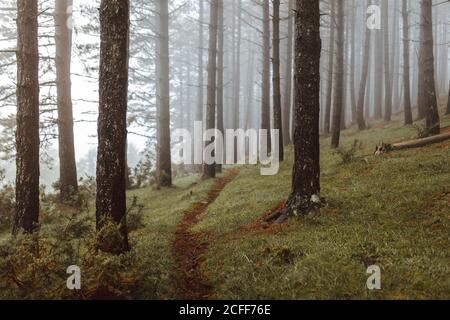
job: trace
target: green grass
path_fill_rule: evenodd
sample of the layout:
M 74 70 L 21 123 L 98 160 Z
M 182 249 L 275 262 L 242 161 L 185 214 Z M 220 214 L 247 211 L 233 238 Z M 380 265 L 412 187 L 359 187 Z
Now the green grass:
M 131 234 L 130 239 L 135 252 L 138 257 L 139 265 L 137 269 L 140 273 L 141 284 L 139 291 L 136 295 L 144 299 L 169 299 L 173 298 L 173 282 L 174 262 L 170 245 L 178 223 L 186 210 L 194 203 L 204 198 L 208 190 L 211 188 L 213 181 L 207 181 L 199 183 L 199 177 L 195 175 L 175 180 L 174 188 L 166 188 L 162 190 L 157 190 L 153 188 L 147 188 L 130 192 L 129 197 L 136 196 L 139 198 L 139 202 L 145 204 L 145 228 L 139 230 Z
M 246 231 L 244 229 L 289 196 L 293 156 L 291 148 L 287 150 L 287 159 L 281 166 L 279 175 L 262 177 L 258 166 L 244 166 L 236 179 L 226 186 L 219 197 L 208 209 L 203 218 L 193 229 L 197 232 L 209 232 L 213 239 L 202 266 L 203 274 L 214 287 L 215 297 L 227 299 L 397 299 L 450 298 L 449 236 L 450 232 L 449 208 L 450 200 L 450 153 L 448 144 L 438 144 L 419 149 L 391 153 L 380 157 L 372 156 L 375 146 L 381 142 L 395 142 L 417 137 L 416 129 L 394 122 L 388 124 L 372 122 L 371 129 L 361 132 L 351 128 L 342 132 L 342 147 L 349 148 L 357 138 L 363 144 L 352 163 L 341 164 L 341 158 L 329 148 L 331 138 L 323 136 L 321 141 L 322 194 L 329 204 L 316 215 L 300 219 L 292 219 L 280 228 L 268 230 L 261 229 Z M 173 299 L 177 271 L 171 249 L 171 245 L 177 225 L 186 210 L 194 203 L 202 200 L 213 185 L 213 180 L 203 181 L 196 175 L 175 179 L 175 187 L 158 190 L 151 187 L 129 192 L 128 198 L 138 197 L 138 202 L 145 205 L 144 214 L 145 227 L 130 233 L 130 241 L 136 258 L 132 269 L 138 282 L 132 296 L 144 299 Z M 382 290 L 374 292 L 366 290 L 366 267 L 376 263 L 382 268 Z M 42 233 L 48 228 L 59 226 L 57 221 L 44 219 Z M 442 119 L 443 126 L 450 126 L 450 116 Z M 92 206 L 89 213 L 89 223 L 93 223 L 94 210 Z M 55 213 L 67 213 L 65 208 L 56 208 Z M 7 239 L 6 233 L 1 233 L 0 240 Z
M 340 164 L 340 158 L 329 149 L 330 141 L 328 137 L 322 137 L 322 195 L 326 197 L 329 205 L 314 216 L 290 221 L 279 230 L 272 232 L 257 232 L 243 233 L 242 229 L 289 195 L 292 153 L 288 150 L 288 158 L 277 176 L 261 177 L 257 168 L 248 167 L 243 169 L 238 179 L 227 186 L 195 230 L 212 232 L 216 239 L 208 252 L 204 266 L 204 273 L 215 287 L 217 298 L 234 299 L 395 299 L 450 298 L 449 210 L 450 170 L 450 152 L 447 144 L 435 145 L 424 148 L 393 153 L 380 157 L 371 156 L 375 145 L 382 141 L 393 142 L 417 137 L 415 129 L 405 127 L 398 123 L 392 123 L 387 127 L 375 128 L 361 132 L 351 129 L 342 133 L 342 146 L 350 146 L 356 138 L 364 144 L 356 160 L 347 164 Z M 366 290 L 366 267 L 376 263 L 382 268 L 382 290 L 374 292 Z M 444 126 L 450 122 L 448 117 L 443 119 Z

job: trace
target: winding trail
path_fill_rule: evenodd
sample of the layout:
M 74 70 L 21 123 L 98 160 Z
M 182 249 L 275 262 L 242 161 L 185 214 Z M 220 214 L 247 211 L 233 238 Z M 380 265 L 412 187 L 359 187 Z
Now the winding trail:
M 229 183 L 238 175 L 239 169 L 231 169 L 225 177 L 217 179 L 212 188 L 208 193 L 206 199 L 200 202 L 194 204 L 186 211 L 175 232 L 175 238 L 172 243 L 172 252 L 176 261 L 176 266 L 174 284 L 176 298 L 182 300 L 205 300 L 211 298 L 213 293 L 213 288 L 208 283 L 201 271 L 201 266 L 202 259 L 208 248 L 210 241 L 210 234 L 206 233 L 193 233 L 191 230 L 201 219 L 206 210 L 219 196 L 224 187 Z

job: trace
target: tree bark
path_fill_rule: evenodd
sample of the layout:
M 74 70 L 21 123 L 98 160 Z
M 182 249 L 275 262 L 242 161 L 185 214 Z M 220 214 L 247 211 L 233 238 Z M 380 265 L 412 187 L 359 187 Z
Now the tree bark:
M 195 120 L 198 121 L 203 121 L 203 90 L 204 90 L 203 85 L 204 80 L 203 77 L 203 54 L 204 32 L 203 24 L 204 14 L 204 0 L 199 0 L 199 36 L 198 43 L 199 41 L 198 58 L 198 83 L 197 102 L 197 106 Z
M 334 81 L 335 85 L 334 92 L 334 101 L 332 129 L 332 137 L 331 148 L 339 148 L 343 102 L 344 70 L 344 0 L 337 0 L 337 27 L 336 50 L 335 77 Z
M 320 27 L 320 0 L 297 0 L 296 25 L 295 81 L 297 85 L 294 114 L 296 123 L 295 127 L 294 144 L 295 155 L 292 182 L 292 192 L 282 212 L 274 217 L 280 223 L 290 216 L 299 216 L 307 214 L 316 208 L 320 200 L 320 165 L 319 130 L 320 96 L 320 60 L 321 50 Z
M 224 100 L 223 102 L 224 96 L 224 10 L 223 1 L 219 1 L 218 4 L 218 49 L 217 56 L 218 54 L 217 63 L 217 128 L 223 135 L 224 131 L 224 116 L 223 112 Z M 217 172 L 222 172 L 222 165 L 217 163 Z
M 108 0 L 102 0 L 100 6 L 100 29 L 101 41 L 100 56 L 99 91 L 100 97 L 98 127 L 97 181 L 96 212 L 97 230 L 101 230 L 110 221 L 119 225 L 121 237 L 121 242 L 113 247 L 108 247 L 106 243 L 101 245 L 102 250 L 117 254 L 129 250 L 128 235 L 126 224 L 126 213 L 125 158 L 127 135 L 127 111 L 128 77 L 129 10 L 129 0 L 112 1 Z
M 284 161 L 284 147 L 282 123 L 281 100 L 281 89 L 280 66 L 280 0 L 273 0 L 273 60 L 272 58 L 273 66 L 273 106 L 274 128 L 275 130 L 279 130 L 279 161 Z
M 282 114 L 283 142 L 285 146 L 291 144 L 291 134 L 290 130 L 291 116 L 292 94 L 292 79 L 293 49 L 293 20 L 294 0 L 289 0 L 288 9 L 288 23 L 286 55 L 285 77 L 284 96 L 284 100 Z
M 350 73 L 350 88 L 352 117 L 352 122 L 353 124 L 357 123 L 357 105 L 355 89 L 355 74 L 356 52 L 356 47 L 355 49 L 356 41 L 356 9 L 357 9 L 355 0 L 352 0 L 352 6 L 351 29 L 351 50 Z
M 71 90 L 71 61 L 72 39 L 72 27 L 67 25 L 71 15 L 72 0 L 55 0 L 55 38 L 56 56 L 55 54 L 56 70 L 57 101 L 58 113 L 59 149 L 60 181 L 60 199 L 62 202 L 70 200 L 74 194 L 78 191 L 77 174 L 75 155 L 74 139 L 73 124 L 74 126 L 73 116 Z
M 39 68 L 38 47 L 38 6 L 36 0 L 17 0 L 17 91 L 17 112 L 16 119 L 17 123 L 16 140 L 16 209 L 13 227 L 13 235 L 21 232 L 32 233 L 37 229 L 39 221 L 39 149 L 40 145 L 39 132 L 39 83 L 38 72 Z
M 363 62 L 359 93 L 358 99 L 357 110 L 357 121 L 359 130 L 366 130 L 366 125 L 364 117 L 364 107 L 367 81 L 369 68 L 370 54 L 371 32 L 369 28 L 365 26 L 365 38 L 363 58 Z M 367 2 L 367 6 L 371 6 L 371 1 L 369 0 Z
M 438 109 L 435 83 L 434 60 L 434 56 L 433 51 L 434 47 L 433 42 L 432 0 L 421 0 L 420 46 L 419 61 L 419 79 L 418 98 L 419 110 L 422 110 L 426 118 L 426 126 L 430 134 L 434 135 L 440 133 L 440 121 Z
M 216 100 L 216 85 L 217 51 L 218 18 L 218 13 L 219 3 L 223 0 L 211 0 L 210 11 L 209 41 L 208 73 L 207 101 L 206 122 L 206 130 L 215 129 L 216 110 L 215 106 Z M 203 178 L 215 178 L 216 174 L 216 164 L 207 164 L 205 163 L 203 167 Z M 207 145 L 214 143 L 214 138 L 207 142 Z
M 263 61 L 262 59 L 263 64 L 262 68 L 263 72 L 262 79 L 262 95 L 261 118 L 261 129 L 270 132 L 270 63 L 270 7 L 269 0 L 263 0 Z M 268 153 L 272 152 L 271 151 L 271 136 L 272 135 L 268 134 L 267 149 Z
M 385 0 L 383 2 L 384 31 L 383 29 L 384 37 L 384 62 L 385 84 L 385 110 L 384 121 L 391 121 L 392 113 L 392 87 L 390 71 L 391 70 L 389 44 L 389 1 Z
M 377 67 L 375 69 L 375 85 L 374 116 L 375 119 L 381 119 L 383 115 L 382 105 L 383 103 L 383 68 L 384 64 L 383 55 L 383 30 L 376 30 L 376 49 L 375 62 Z M 385 0 L 380 0 L 380 2 L 383 1 Z
M 450 114 L 450 84 L 449 86 L 448 95 L 448 99 L 446 113 L 447 115 Z
M 158 186 L 163 187 L 168 187 L 172 186 L 172 174 L 171 151 L 170 124 L 170 93 L 169 62 L 169 17 L 168 0 L 161 0 L 159 4 L 160 10 L 160 28 L 159 41 L 160 53 L 159 57 L 160 71 L 160 76 L 159 80 L 160 84 L 160 105 L 158 117 L 159 125 L 159 138 L 157 150 L 157 178 Z
M 332 97 L 333 91 L 333 70 L 334 66 L 335 46 L 335 37 L 336 15 L 336 2 L 333 0 L 331 1 L 330 24 L 330 36 L 329 45 L 328 76 L 327 84 L 326 103 L 325 108 L 324 131 L 325 133 L 329 133 L 330 131 Z
M 403 74 L 404 96 L 404 117 L 405 125 L 412 125 L 413 121 L 411 101 L 410 76 L 410 62 L 409 39 L 409 17 L 407 0 L 402 0 L 402 6 L 403 28 Z

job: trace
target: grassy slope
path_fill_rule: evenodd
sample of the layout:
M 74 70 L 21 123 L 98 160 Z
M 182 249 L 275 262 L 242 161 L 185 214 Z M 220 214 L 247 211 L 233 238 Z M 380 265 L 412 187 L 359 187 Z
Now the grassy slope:
M 136 295 L 146 299 L 169 299 L 173 297 L 173 291 L 172 274 L 174 266 L 174 262 L 170 247 L 170 244 L 173 239 L 173 234 L 183 214 L 191 205 L 205 197 L 207 192 L 211 187 L 214 181 L 209 181 L 198 183 L 198 176 L 192 176 L 175 180 L 175 187 L 160 191 L 150 188 L 138 190 L 129 193 L 129 196 L 138 196 L 140 203 L 146 204 L 145 223 L 146 227 L 130 234 L 132 245 L 135 250 L 141 265 L 136 268 L 142 272 L 142 278 L 140 292 Z
M 392 142 L 416 137 L 415 129 L 392 123 L 388 127 L 376 128 L 362 132 L 348 130 L 343 133 L 342 145 L 350 146 L 356 138 L 365 144 L 359 155 L 368 155 L 348 164 L 339 164 L 340 159 L 329 150 L 330 138 L 322 138 L 322 188 L 329 205 L 317 215 L 297 221 L 293 220 L 279 230 L 269 232 L 259 231 L 243 233 L 241 229 L 286 198 L 289 192 L 292 155 L 290 151 L 287 163 L 282 165 L 279 175 L 271 177 L 261 177 L 257 168 L 248 167 L 243 169 L 238 179 L 231 183 L 211 207 L 203 220 L 195 229 L 213 231 L 216 239 L 207 256 L 203 271 L 214 286 L 219 298 L 242 299 L 277 298 L 296 299 L 329 298 L 345 299 L 388 298 L 450 298 L 449 210 L 450 170 L 450 153 L 448 144 L 435 145 L 420 149 L 397 152 L 381 157 L 371 157 L 375 145 L 381 141 Z M 382 291 L 370 292 L 365 289 L 366 276 L 366 265 L 377 264 L 382 268 Z M 450 123 L 449 117 L 443 119 L 444 125 Z
M 257 167 L 244 167 L 236 180 L 229 184 L 208 211 L 196 230 L 213 232 L 216 240 L 211 246 L 203 266 L 205 275 L 214 286 L 218 298 L 375 298 L 450 298 L 448 237 L 450 228 L 448 215 L 449 195 L 442 196 L 443 187 L 450 189 L 449 150 L 432 146 L 422 149 L 394 153 L 380 158 L 369 157 L 346 165 L 339 165 L 339 157 L 328 150 L 329 138 L 322 138 L 322 188 L 330 205 L 318 215 L 301 220 L 291 220 L 282 229 L 275 232 L 241 232 L 243 228 L 287 197 L 290 187 L 292 156 L 291 151 L 278 176 L 262 177 Z M 130 192 L 128 197 L 138 196 L 139 202 L 145 204 L 145 228 L 131 233 L 130 238 L 139 261 L 136 267 L 143 281 L 135 296 L 145 299 L 173 299 L 174 262 L 170 247 L 177 224 L 191 204 L 204 198 L 214 181 L 199 182 L 198 175 L 175 180 L 175 187 L 159 191 L 149 188 Z M 375 144 L 381 141 L 396 141 L 415 136 L 415 130 L 393 123 L 387 127 L 374 129 L 360 133 L 350 130 L 343 132 L 343 145 L 350 145 L 355 138 L 364 142 L 365 149 L 360 154 L 370 154 Z M 377 262 L 382 268 L 382 292 L 370 293 L 365 290 L 365 265 Z M 5 238 L 7 233 L 2 232 L 0 238 Z M 448 117 L 443 122 L 450 125 Z

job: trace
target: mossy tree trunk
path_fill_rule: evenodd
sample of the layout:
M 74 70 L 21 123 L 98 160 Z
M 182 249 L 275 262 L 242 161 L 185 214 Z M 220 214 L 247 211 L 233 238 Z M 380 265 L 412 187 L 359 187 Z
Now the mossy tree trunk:
M 129 0 L 102 0 L 100 7 L 100 31 L 101 39 L 99 85 L 100 103 L 99 107 L 98 130 L 97 179 L 96 214 L 97 230 L 101 230 L 107 223 L 112 222 L 119 225 L 121 240 L 112 247 L 101 247 L 106 251 L 114 253 L 121 253 L 129 249 L 126 221 L 126 163 L 125 159 L 127 135 L 128 61 L 129 21 Z
M 294 113 L 295 130 L 293 143 L 295 155 L 292 179 L 292 191 L 283 210 L 273 215 L 268 219 L 276 219 L 276 223 L 280 223 L 290 216 L 301 216 L 309 213 L 320 204 L 320 158 L 319 135 L 320 91 L 320 61 L 321 49 L 320 26 L 320 0 L 297 0 L 296 23 L 295 81 L 297 86 Z
M 38 6 L 36 0 L 17 0 L 17 7 L 17 91 L 17 112 L 16 119 L 17 123 L 16 140 L 16 210 L 13 227 L 13 234 L 23 231 L 27 233 L 32 233 L 37 229 L 39 221 L 39 149 L 40 145 L 39 132 L 39 84 L 38 71 L 39 67 L 38 48 Z

